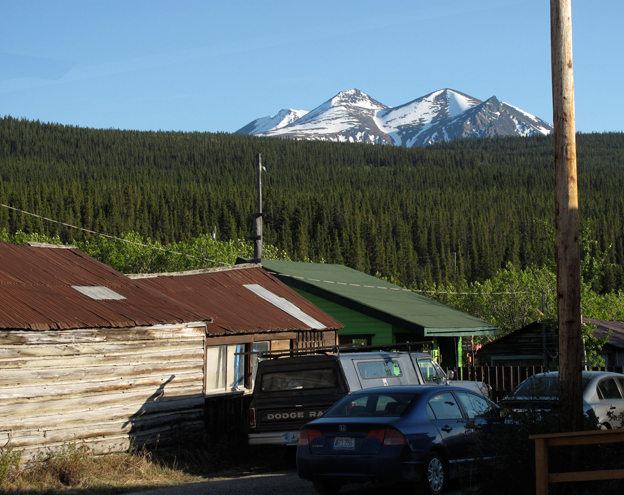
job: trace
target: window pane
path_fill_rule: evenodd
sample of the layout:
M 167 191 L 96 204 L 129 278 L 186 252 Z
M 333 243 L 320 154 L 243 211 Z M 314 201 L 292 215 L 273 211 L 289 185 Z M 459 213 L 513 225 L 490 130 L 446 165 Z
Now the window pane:
M 550 376 L 548 377 L 532 377 L 522 382 L 511 395 L 516 397 L 558 397 L 558 390 L 559 382 L 557 376 Z
M 398 362 L 394 361 L 388 361 L 386 362 L 368 362 L 358 363 L 358 368 L 360 373 L 363 378 L 384 378 L 403 375 Z
M 462 419 L 461 411 L 452 394 L 447 392 L 436 395 L 429 400 L 429 404 L 432 410 L 435 415 L 436 419 Z
M 245 369 L 245 356 L 241 353 L 245 352 L 245 344 L 239 344 L 237 345 L 227 345 L 227 351 L 228 389 L 233 390 L 244 387 Z
M 267 373 L 263 374 L 261 386 L 263 391 L 274 391 L 297 390 L 331 388 L 335 388 L 339 385 L 336 373 L 334 369 L 307 370 Z
M 399 417 L 407 408 L 414 399 L 415 395 L 413 394 L 399 392 L 385 393 L 377 393 L 373 392 L 369 394 L 352 397 L 348 396 L 340 401 L 329 411 L 323 417 L 373 416 L 382 417 Z
M 206 382 L 206 391 L 224 389 L 225 387 L 225 375 L 226 357 L 225 346 L 213 346 L 207 348 Z
M 459 399 L 467 412 L 469 419 L 482 418 L 492 414 L 492 405 L 482 397 L 472 394 L 464 392 L 457 392 Z
M 609 378 L 604 380 L 603 380 L 598 384 L 598 388 L 602 394 L 605 399 L 622 399 L 622 395 L 620 393 L 618 386 L 613 378 Z
M 423 360 L 418 360 L 418 365 L 425 381 L 429 383 L 440 383 L 444 381 L 438 369 L 431 360 L 425 359 Z

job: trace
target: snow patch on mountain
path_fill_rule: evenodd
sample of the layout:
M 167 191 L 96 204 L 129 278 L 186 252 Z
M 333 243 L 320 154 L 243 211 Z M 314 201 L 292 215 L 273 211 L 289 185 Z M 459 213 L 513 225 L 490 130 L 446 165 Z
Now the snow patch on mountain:
M 278 129 L 288 125 L 306 115 L 308 112 L 304 110 L 282 109 L 274 116 L 263 117 L 255 120 L 237 132 L 249 134 L 256 134 L 268 131 L 272 129 Z

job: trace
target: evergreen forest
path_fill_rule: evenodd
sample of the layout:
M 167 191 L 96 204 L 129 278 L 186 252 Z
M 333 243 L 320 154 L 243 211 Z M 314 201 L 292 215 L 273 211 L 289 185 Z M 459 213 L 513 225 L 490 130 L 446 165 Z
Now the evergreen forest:
M 0 119 L 0 204 L 111 236 L 134 235 L 165 246 L 214 235 L 220 241 L 235 241 L 251 235 L 252 215 L 257 209 L 257 154 L 262 153 L 264 242 L 289 259 L 341 263 L 415 289 L 443 284 L 484 283 L 502 270 L 544 266 L 555 258 L 552 237 L 554 214 L 553 146 L 551 137 L 505 138 L 460 140 L 422 148 L 275 139 L 223 133 L 144 132 L 82 128 L 22 120 L 6 116 Z M 578 153 L 580 216 L 588 241 L 585 245 L 606 256 L 601 272 L 592 274 L 593 290 L 603 294 L 624 289 L 624 133 L 578 134 Z M 96 236 L 1 206 L 0 229 L 10 233 L 18 232 L 57 236 L 65 243 L 87 243 Z

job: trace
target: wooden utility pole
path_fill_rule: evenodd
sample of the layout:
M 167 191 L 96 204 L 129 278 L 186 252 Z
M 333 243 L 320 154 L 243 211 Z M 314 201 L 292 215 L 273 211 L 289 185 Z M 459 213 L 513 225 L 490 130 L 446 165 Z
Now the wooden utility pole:
M 580 262 L 578 192 L 575 129 L 574 88 L 572 46 L 571 0 L 551 0 L 551 46 L 554 135 L 555 201 L 557 251 L 557 290 L 559 333 L 559 374 L 564 418 L 570 431 L 582 430 L 582 348 L 580 294 Z
M 262 171 L 261 158 L 260 152 L 258 155 L 257 171 L 258 201 L 258 212 L 252 215 L 254 220 L 253 235 L 246 239 L 254 241 L 254 263 L 261 263 L 262 255 L 262 188 L 261 175 Z

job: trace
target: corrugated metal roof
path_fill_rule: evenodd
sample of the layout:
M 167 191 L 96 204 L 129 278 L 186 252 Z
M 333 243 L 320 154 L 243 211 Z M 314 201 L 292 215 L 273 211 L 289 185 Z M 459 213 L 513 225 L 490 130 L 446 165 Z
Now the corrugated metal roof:
M 246 287 L 250 285 L 259 285 L 265 290 L 295 306 L 306 315 L 330 330 L 343 328 L 342 324 L 321 310 L 264 270 L 258 264 L 247 267 L 238 266 L 228 269 L 206 270 L 173 274 L 141 275 L 130 275 L 137 282 L 141 282 L 198 311 L 205 311 L 213 315 L 213 323 L 209 325 L 207 331 L 212 334 L 234 334 L 302 330 L 314 329 L 312 321 L 303 321 Z
M 262 264 L 265 269 L 276 274 L 287 284 L 302 290 L 333 301 L 392 324 L 417 331 L 424 336 L 450 336 L 496 334 L 497 327 L 494 325 L 398 286 L 342 265 L 263 260 Z
M 59 249 L 0 243 L 0 329 L 55 330 L 85 328 L 112 327 L 118 328 L 151 325 L 184 323 L 210 320 L 210 313 L 199 310 L 194 310 L 155 291 L 131 279 L 76 249 Z M 125 299 L 94 299 L 78 291 L 73 287 L 97 287 L 112 291 Z

